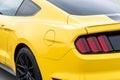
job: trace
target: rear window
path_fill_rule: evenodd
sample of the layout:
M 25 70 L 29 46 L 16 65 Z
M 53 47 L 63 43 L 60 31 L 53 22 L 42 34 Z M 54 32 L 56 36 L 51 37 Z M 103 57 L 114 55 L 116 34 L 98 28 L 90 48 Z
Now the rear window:
M 76 15 L 92 15 L 107 14 L 116 14 L 120 13 L 120 0 L 47 0 L 56 6 L 69 13 L 69 14 Z

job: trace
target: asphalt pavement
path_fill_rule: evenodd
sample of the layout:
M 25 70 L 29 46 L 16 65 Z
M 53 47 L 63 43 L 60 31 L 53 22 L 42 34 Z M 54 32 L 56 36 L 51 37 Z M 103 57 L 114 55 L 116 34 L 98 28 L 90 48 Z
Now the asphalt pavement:
M 16 80 L 15 76 L 12 75 L 5 71 L 1 69 L 0 70 L 0 80 Z

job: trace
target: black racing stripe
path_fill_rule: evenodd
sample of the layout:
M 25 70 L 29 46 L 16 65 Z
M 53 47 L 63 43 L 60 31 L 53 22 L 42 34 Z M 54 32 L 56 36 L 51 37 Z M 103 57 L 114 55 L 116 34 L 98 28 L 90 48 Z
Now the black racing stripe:
M 115 21 L 120 21 L 120 16 L 118 15 L 109 15 L 108 17 Z

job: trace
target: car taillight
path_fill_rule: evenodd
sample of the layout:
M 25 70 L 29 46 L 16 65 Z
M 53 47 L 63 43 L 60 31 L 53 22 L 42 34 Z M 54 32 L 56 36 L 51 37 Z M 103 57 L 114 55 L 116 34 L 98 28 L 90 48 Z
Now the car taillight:
M 108 39 L 105 35 L 101 35 L 97 36 L 98 35 L 94 36 L 87 36 L 83 37 L 85 36 L 80 37 L 76 40 L 75 45 L 79 52 L 80 51 L 82 53 L 102 53 L 109 52 L 113 51 L 112 47 Z
M 86 38 L 80 38 L 76 41 L 76 45 L 79 51 L 83 53 L 87 53 L 90 52 L 90 49 L 85 39 Z
M 106 52 L 113 51 L 112 47 L 109 41 L 105 35 L 101 35 L 103 36 L 98 36 L 97 38 L 104 52 Z
M 91 51 L 91 52 L 98 53 L 96 52 L 101 52 L 102 50 L 95 36 L 93 36 L 85 38 L 87 39 L 88 46 L 90 47 Z

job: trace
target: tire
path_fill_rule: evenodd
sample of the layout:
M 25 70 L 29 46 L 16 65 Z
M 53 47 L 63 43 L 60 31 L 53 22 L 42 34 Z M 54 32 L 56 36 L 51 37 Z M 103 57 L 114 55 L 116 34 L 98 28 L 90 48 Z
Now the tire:
M 23 48 L 19 50 L 21 51 L 19 51 L 17 56 L 16 59 L 16 76 L 18 80 L 42 80 L 42 78 L 40 72 L 40 71 L 37 64 L 35 59 L 31 51 L 26 47 Z

